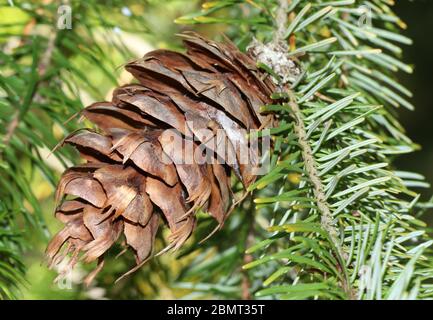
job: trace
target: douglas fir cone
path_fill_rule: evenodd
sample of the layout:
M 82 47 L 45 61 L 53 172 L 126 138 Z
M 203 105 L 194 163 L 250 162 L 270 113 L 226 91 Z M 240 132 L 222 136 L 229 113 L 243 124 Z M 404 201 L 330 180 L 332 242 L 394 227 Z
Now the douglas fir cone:
M 116 88 L 111 102 L 94 103 L 83 110 L 82 115 L 99 128 L 98 132 L 85 129 L 74 132 L 63 141 L 78 148 L 86 163 L 65 170 L 58 186 L 56 217 L 66 225 L 51 241 L 46 251 L 50 268 L 60 263 L 66 256 L 71 256 L 67 266 L 72 269 L 79 260 L 88 263 L 98 260 L 98 267 L 85 279 L 88 283 L 103 266 L 103 255 L 124 233 L 127 246 L 131 248 L 136 258 L 136 269 L 152 256 L 154 241 L 161 219 L 166 223 L 171 232 L 169 237 L 170 245 L 162 251 L 180 247 L 192 233 L 196 223 L 194 215 L 198 208 L 212 216 L 221 226 L 235 202 L 231 190 L 230 175 L 232 171 L 246 188 L 255 180 L 254 170 L 258 163 L 257 145 L 250 143 L 245 132 L 271 125 L 273 118 L 259 114 L 259 108 L 268 103 L 275 88 L 271 79 L 257 70 L 255 62 L 250 56 L 242 53 L 230 42 L 216 43 L 192 33 L 182 35 L 187 50 L 186 54 L 165 50 L 152 51 L 140 59 L 127 64 L 126 68 L 140 83 Z M 241 161 L 241 148 L 247 149 L 248 161 Z M 214 161 L 208 161 L 210 153 Z

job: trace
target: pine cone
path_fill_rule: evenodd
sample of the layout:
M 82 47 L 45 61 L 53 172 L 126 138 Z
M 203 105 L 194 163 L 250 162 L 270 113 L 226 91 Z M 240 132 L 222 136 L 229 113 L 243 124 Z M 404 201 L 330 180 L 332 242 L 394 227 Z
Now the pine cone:
M 62 142 L 75 146 L 88 163 L 67 169 L 62 176 L 56 194 L 57 207 L 55 216 L 66 225 L 51 241 L 46 250 L 50 268 L 70 255 L 69 267 L 72 268 L 80 258 L 86 263 L 98 260 L 98 267 L 86 278 L 88 283 L 103 266 L 103 255 L 118 239 L 123 232 L 127 244 L 134 252 L 137 265 L 134 271 L 152 256 L 154 240 L 162 217 L 171 231 L 170 244 L 165 250 L 179 248 L 193 232 L 196 222 L 193 214 L 200 208 L 211 215 L 221 227 L 234 202 L 231 190 L 230 173 L 234 173 L 246 188 L 255 180 L 254 170 L 258 163 L 257 146 L 248 142 L 244 130 L 258 129 L 269 124 L 270 119 L 260 114 L 259 107 L 270 102 L 269 97 L 275 88 L 272 81 L 257 70 L 251 57 L 242 53 L 230 42 L 216 43 L 193 33 L 186 33 L 182 35 L 187 50 L 186 54 L 165 50 L 152 51 L 140 59 L 127 64 L 126 69 L 140 82 L 115 89 L 111 102 L 94 103 L 83 110 L 82 115 L 99 127 L 101 133 L 85 129 L 72 133 Z M 242 148 L 247 148 L 248 162 L 240 161 Z M 209 162 L 209 153 L 214 161 Z M 191 153 L 199 157 L 190 157 Z

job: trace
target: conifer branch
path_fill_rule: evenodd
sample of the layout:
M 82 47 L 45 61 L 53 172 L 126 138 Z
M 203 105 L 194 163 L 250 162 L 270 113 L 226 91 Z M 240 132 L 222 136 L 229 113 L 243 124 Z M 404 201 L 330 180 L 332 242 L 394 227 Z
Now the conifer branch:
M 296 98 L 293 93 L 289 88 L 280 86 L 280 89 L 287 91 L 289 95 L 289 104 L 291 109 L 291 113 L 295 121 L 294 124 L 294 130 L 298 138 L 298 143 L 302 150 L 302 157 L 304 161 L 306 170 L 308 177 L 312 184 L 314 189 L 314 193 L 318 207 L 322 215 L 321 223 L 324 230 L 326 230 L 330 236 L 341 257 L 345 256 L 344 252 L 339 244 L 338 237 L 338 232 L 332 221 L 332 215 L 328 204 L 326 200 L 326 196 L 324 192 L 324 187 L 319 176 L 312 150 L 307 138 L 307 131 L 306 131 L 302 113 L 296 101 Z M 287 12 L 288 0 L 279 0 L 279 7 L 277 11 L 277 29 L 275 32 L 274 39 L 277 44 L 283 41 L 284 34 L 287 27 Z M 287 78 L 290 75 L 280 75 Z
M 302 151 L 302 156 L 304 163 L 306 173 L 313 187 L 313 191 L 318 208 L 321 215 L 321 227 L 327 232 L 343 263 L 344 263 L 348 255 L 343 251 L 338 238 L 338 232 L 333 222 L 332 213 L 326 200 L 326 196 L 324 190 L 324 186 L 320 178 L 315 158 L 314 158 L 312 149 L 307 137 L 307 133 L 303 119 L 303 115 L 296 101 L 296 97 L 289 87 L 280 85 L 280 89 L 287 92 L 289 96 L 289 100 L 290 112 L 294 120 L 293 128 L 298 140 L 298 143 Z M 290 1 L 284 0 L 279 0 L 279 5 L 277 10 L 276 21 L 277 25 L 274 35 L 274 43 L 279 44 L 284 41 L 284 35 L 287 28 L 287 8 Z M 353 297 L 353 293 L 347 280 L 347 277 L 342 277 L 342 287 L 351 300 Z M 284 78 L 289 78 L 289 74 L 283 74 L 279 77 Z M 281 70 L 290 70 L 287 68 L 281 68 Z M 339 267 L 343 270 L 343 266 Z
M 418 298 L 431 296 L 431 285 L 426 283 L 432 263 L 430 247 L 433 243 L 424 226 L 414 218 L 420 197 L 408 187 L 429 187 L 420 174 L 396 171 L 392 165 L 395 156 L 413 151 L 415 147 L 397 120 L 394 108 L 402 106 L 412 111 L 413 107 L 407 99 L 413 95 L 396 80 L 395 71 L 402 70 L 410 73 L 413 69 L 401 61 L 401 50 L 397 44 L 410 44 L 411 40 L 400 33 L 401 21 L 393 12 L 389 1 L 382 0 L 368 1 L 296 1 L 274 0 L 269 11 L 238 10 L 246 15 L 239 19 L 250 28 L 240 29 L 232 16 L 218 20 L 231 25 L 235 39 L 253 39 L 253 45 L 249 47 L 255 58 L 280 86 L 273 104 L 261 107 L 263 112 L 276 113 L 279 123 L 271 131 L 276 144 L 271 159 L 271 170 L 253 185 L 259 218 L 267 220 L 271 227 L 263 227 L 267 232 L 246 252 L 254 254 L 255 260 L 244 265 L 244 269 L 264 274 L 263 289 L 256 291 L 255 295 L 287 298 L 372 299 Z M 178 20 L 190 23 L 214 23 L 211 10 Z M 253 3 L 260 8 L 271 2 L 258 0 Z M 286 23 L 288 13 L 292 19 Z
M 294 120 L 294 131 L 297 136 L 299 145 L 302 151 L 302 156 L 305 166 L 305 170 L 310 181 L 313 187 L 313 191 L 319 212 L 321 213 L 321 226 L 328 234 L 341 259 L 341 262 L 345 263 L 347 258 L 347 253 L 344 252 L 340 244 L 338 237 L 338 232 L 336 226 L 334 225 L 331 211 L 327 202 L 323 184 L 319 176 L 316 163 L 311 146 L 307 138 L 307 133 L 303 119 L 303 116 L 295 97 L 289 89 L 290 100 L 289 105 L 291 110 L 291 114 Z M 346 276 L 342 277 L 342 287 L 350 299 L 353 299 L 354 295 Z M 340 270 L 344 270 L 344 267 L 340 265 Z

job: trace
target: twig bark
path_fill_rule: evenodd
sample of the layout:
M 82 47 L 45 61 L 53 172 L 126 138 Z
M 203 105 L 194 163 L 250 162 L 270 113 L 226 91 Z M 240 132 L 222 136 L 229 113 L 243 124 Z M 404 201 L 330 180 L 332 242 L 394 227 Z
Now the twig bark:
M 277 30 L 275 31 L 274 38 L 274 43 L 278 44 L 280 42 L 284 40 L 284 37 L 287 25 L 287 11 L 290 0 L 279 0 L 279 6 L 277 11 L 276 18 Z
M 327 203 L 323 185 L 318 172 L 312 150 L 308 140 L 301 110 L 300 109 L 292 92 L 289 92 L 290 98 L 289 105 L 291 109 L 291 114 L 295 121 L 294 126 L 295 133 L 298 138 L 298 142 L 302 150 L 302 156 L 304 160 L 305 170 L 307 173 L 313 187 L 314 196 L 319 210 L 321 214 L 321 223 L 322 227 L 329 235 L 332 241 L 337 249 L 340 256 L 344 258 L 345 254 L 339 244 L 337 230 L 333 224 L 332 214 Z
M 299 144 L 302 150 L 302 155 L 305 163 L 306 171 L 312 184 L 317 205 L 322 216 L 322 226 L 329 234 L 340 254 L 343 256 L 343 253 L 339 245 L 338 238 L 337 240 L 338 233 L 332 222 L 332 215 L 327 202 L 322 182 L 319 176 L 311 147 L 308 141 L 305 126 L 303 119 L 302 113 L 296 101 L 296 98 L 293 93 L 289 88 L 281 86 L 281 89 L 288 92 L 290 97 L 290 102 L 289 102 L 294 120 L 295 120 L 294 129 L 297 136 Z M 279 6 L 277 14 L 277 29 L 274 36 L 274 41 L 278 43 L 282 41 L 287 22 L 287 14 L 288 0 L 279 0 Z
M 285 85 L 281 85 L 280 90 L 288 92 L 290 100 L 289 105 L 291 109 L 291 114 L 294 119 L 294 131 L 297 136 L 299 145 L 301 149 L 305 167 L 305 170 L 313 188 L 314 197 L 321 216 L 321 226 L 328 234 L 339 255 L 343 261 L 346 260 L 346 254 L 343 249 L 338 238 L 338 232 L 333 222 L 332 214 L 328 203 L 327 202 L 323 184 L 320 178 L 311 146 L 308 140 L 302 112 L 297 102 L 294 93 Z M 288 0 L 279 0 L 279 6 L 277 14 L 277 29 L 274 35 L 274 43 L 282 43 L 287 23 L 287 14 Z M 343 276 L 342 287 L 351 300 L 353 296 L 353 293 L 347 280 Z M 339 267 L 343 270 L 343 265 Z

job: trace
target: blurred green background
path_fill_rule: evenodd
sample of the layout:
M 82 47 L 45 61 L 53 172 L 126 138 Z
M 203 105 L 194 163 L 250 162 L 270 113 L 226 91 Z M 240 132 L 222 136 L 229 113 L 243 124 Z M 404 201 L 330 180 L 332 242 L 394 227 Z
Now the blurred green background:
M 183 264 L 188 264 L 191 258 L 180 261 L 176 260 L 174 255 L 167 255 L 150 263 L 138 273 L 116 285 L 112 284 L 117 276 L 126 271 L 133 263 L 132 258 L 108 259 L 107 265 L 98 277 L 98 281 L 91 288 L 84 288 L 78 284 L 85 270 L 74 271 L 71 283 L 52 284 L 56 272 L 49 271 L 43 261 L 43 253 L 47 242 L 37 233 L 28 232 L 24 234 L 30 244 L 27 248 L 24 261 L 28 269 L 26 278 L 28 283 L 23 286 L 23 299 L 121 299 L 126 298 L 163 299 L 187 297 L 188 289 L 173 285 Z M 402 109 L 400 118 L 410 137 L 422 146 L 419 151 L 399 158 L 396 163 L 400 170 L 416 171 L 426 176 L 428 183 L 433 184 L 433 107 L 433 14 L 433 0 L 398 0 L 395 7 L 396 13 L 409 25 L 405 33 L 414 40 L 414 44 L 404 48 L 404 61 L 416 65 L 413 75 L 401 74 L 400 79 L 414 94 L 413 103 L 416 107 L 416 112 L 411 112 Z M 197 10 L 200 6 L 200 0 L 179 0 L 161 1 L 125 1 L 125 6 L 113 12 L 108 5 L 104 11 L 109 17 L 114 32 L 120 35 L 132 53 L 132 57 L 139 57 L 152 48 L 164 47 L 169 48 L 179 48 L 179 41 L 174 35 L 187 27 L 177 25 L 173 22 L 175 18 Z M 45 219 L 52 234 L 62 227 L 52 216 L 53 206 L 52 187 L 40 176 L 35 175 L 31 186 L 42 205 Z M 74 62 L 84 72 L 107 98 L 114 87 L 104 76 L 101 70 L 87 61 L 76 58 Z M 146 21 L 149 32 L 137 33 L 133 34 L 116 28 L 116 23 L 128 18 L 130 12 Z M 0 9 L 0 20 L 13 22 L 19 20 L 27 21 L 28 17 L 17 9 Z M 222 26 L 216 25 L 199 26 L 198 31 L 211 37 L 224 30 Z M 116 69 L 110 65 L 106 67 L 113 72 L 113 76 L 122 84 L 131 80 L 121 67 Z M 116 66 L 120 66 L 125 62 L 123 57 L 113 48 L 105 44 L 105 48 L 112 58 Z M 80 96 L 84 105 L 101 98 L 89 92 Z M 431 196 L 431 190 L 425 190 L 424 201 Z M 431 211 L 426 218 L 433 223 L 433 215 Z M 73 24 L 80 24 L 79 17 L 74 17 Z M 59 140 L 63 135 L 61 131 L 56 133 Z M 233 223 L 240 223 L 234 216 Z M 165 272 L 168 265 L 171 272 Z M 156 269 L 163 272 L 151 272 Z M 204 297 L 213 298 L 211 294 Z
M 412 101 L 416 108 L 415 112 L 411 112 L 407 110 L 400 110 L 400 118 L 401 122 L 408 132 L 408 136 L 421 145 L 422 150 L 401 157 L 396 163 L 401 170 L 412 170 L 417 171 L 424 175 L 429 183 L 433 185 L 433 70 L 433 1 L 429 0 L 417 0 L 413 1 L 405 0 L 397 0 L 395 8 L 397 13 L 408 26 L 405 34 L 414 40 L 414 45 L 404 47 L 404 61 L 415 65 L 414 73 L 410 75 L 402 73 L 399 76 L 402 83 L 413 92 L 414 96 Z M 431 196 L 428 189 L 423 192 L 425 197 Z M 427 216 L 426 218 L 433 222 L 433 218 Z

